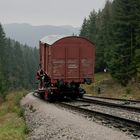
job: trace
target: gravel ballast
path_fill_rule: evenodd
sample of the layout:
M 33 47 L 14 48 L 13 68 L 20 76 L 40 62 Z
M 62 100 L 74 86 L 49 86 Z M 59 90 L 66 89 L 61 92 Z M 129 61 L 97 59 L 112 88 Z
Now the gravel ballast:
M 88 103 L 80 101 L 76 101 L 72 102 L 68 102 L 67 104 L 70 104 L 75 106 L 79 106 L 86 109 L 97 111 L 107 114 L 114 115 L 118 117 L 122 117 L 123 118 L 132 120 L 140 122 L 140 113 L 132 111 L 129 111 L 122 108 L 116 108 L 109 106 L 111 107 L 96 104 L 92 103 Z
M 25 118 L 30 130 L 29 137 L 32 140 L 83 140 L 129 140 L 134 139 L 124 133 L 115 129 L 110 128 L 100 125 L 85 118 L 77 114 L 78 113 L 74 114 L 67 109 L 61 109 L 61 107 L 57 107 L 55 104 L 46 102 L 39 99 L 35 97 L 31 93 L 21 100 L 21 105 L 25 112 Z

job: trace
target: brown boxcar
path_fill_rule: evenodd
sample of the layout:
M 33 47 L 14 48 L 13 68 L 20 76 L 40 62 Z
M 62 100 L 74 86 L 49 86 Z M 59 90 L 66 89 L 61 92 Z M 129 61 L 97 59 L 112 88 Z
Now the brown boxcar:
M 81 83 L 89 83 L 93 81 L 94 79 L 94 75 L 95 55 L 95 44 L 85 38 L 81 37 L 73 36 L 68 36 L 70 37 L 65 37 L 58 40 L 51 44 L 47 43 L 46 41 L 44 42 L 40 41 L 40 61 L 41 67 L 43 70 L 48 76 L 50 80 L 50 85 L 54 85 L 53 86 L 49 86 L 49 89 L 53 90 L 52 94 L 57 91 L 58 92 L 64 93 L 65 91 L 65 96 L 70 95 L 69 96 L 73 95 L 70 92 L 71 92 L 71 88 L 70 88 L 71 83 L 75 83 L 73 84 L 78 88 L 73 90 L 77 91 L 79 88 Z M 61 85 L 63 82 L 63 88 L 59 89 L 60 86 L 56 85 L 61 81 Z M 74 97 L 78 97 L 79 91 L 73 94 L 77 95 Z M 65 87 L 69 87 L 68 91 L 68 88 Z M 67 92 L 69 91 L 69 94 Z

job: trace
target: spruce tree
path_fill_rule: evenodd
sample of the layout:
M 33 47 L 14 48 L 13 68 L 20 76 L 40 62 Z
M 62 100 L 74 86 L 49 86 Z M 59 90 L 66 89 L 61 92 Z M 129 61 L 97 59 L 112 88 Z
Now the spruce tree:
M 85 18 L 82 25 L 79 36 L 88 38 L 89 37 L 88 32 L 88 20 Z
M 5 45 L 6 47 L 5 38 L 5 34 L 1 25 L 0 23 L 0 94 L 4 94 L 3 93 L 6 89 L 6 85 L 5 81 L 4 72 L 5 58 Z
M 106 68 L 108 68 L 108 64 L 110 60 L 110 58 L 112 47 L 112 3 L 109 1 L 107 1 L 105 5 L 105 6 L 102 11 L 99 11 L 96 19 L 96 37 L 95 42 L 97 47 L 96 48 L 96 66 L 95 68 L 96 72 L 104 72 L 102 71 Z
M 131 79 L 132 77 L 136 72 L 135 66 L 133 62 L 136 45 L 136 38 L 137 22 L 135 22 L 137 16 L 136 15 L 136 9 L 137 11 L 136 5 L 140 2 L 137 0 L 132 1 L 130 0 L 114 0 L 113 5 L 113 29 L 114 37 L 113 54 L 111 59 L 110 68 L 112 76 L 118 80 L 122 85 L 126 86 Z
M 93 8 L 93 11 L 91 12 L 90 13 L 88 21 L 88 39 L 93 42 L 97 41 L 96 40 L 96 20 L 97 14 Z

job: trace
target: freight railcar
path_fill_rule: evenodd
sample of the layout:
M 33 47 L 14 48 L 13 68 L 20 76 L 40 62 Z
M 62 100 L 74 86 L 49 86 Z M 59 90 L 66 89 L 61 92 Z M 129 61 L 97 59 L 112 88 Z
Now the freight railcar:
M 81 37 L 73 36 L 67 36 L 69 37 L 64 37 L 55 41 L 56 42 L 51 42 L 51 44 L 46 41 L 40 41 L 39 49 L 40 55 L 40 69 L 37 74 L 39 82 L 38 93 L 39 94 L 41 98 L 48 100 L 63 98 L 70 98 L 74 99 L 80 97 L 82 97 L 85 92 L 80 86 L 80 84 L 85 84 L 83 83 L 89 84 L 94 81 L 94 76 L 95 54 L 95 44 L 85 38 Z

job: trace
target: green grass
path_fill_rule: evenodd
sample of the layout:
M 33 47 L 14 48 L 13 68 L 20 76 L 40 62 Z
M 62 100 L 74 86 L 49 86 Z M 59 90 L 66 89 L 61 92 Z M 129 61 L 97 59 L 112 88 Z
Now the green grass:
M 138 84 L 134 82 L 130 82 L 127 87 L 122 87 L 121 85 L 111 78 L 110 74 L 106 73 L 99 73 L 95 74 L 95 82 L 90 85 L 82 85 L 82 86 L 86 91 L 86 93 L 91 95 L 105 97 L 117 98 L 124 99 L 133 99 L 140 100 L 140 90 L 137 85 L 138 85 Z M 99 87 L 101 90 L 101 91 L 99 94 L 98 89 Z
M 96 73 L 95 76 L 95 83 L 99 82 L 106 79 L 111 79 L 111 77 L 109 73 Z
M 12 92 L 7 94 L 5 102 L 1 103 L 0 108 L 0 140 L 27 140 L 26 135 L 28 131 L 28 128 L 23 117 L 23 112 L 20 108 L 20 102 L 21 98 L 27 94 L 27 92 L 25 91 L 18 91 L 16 92 Z

